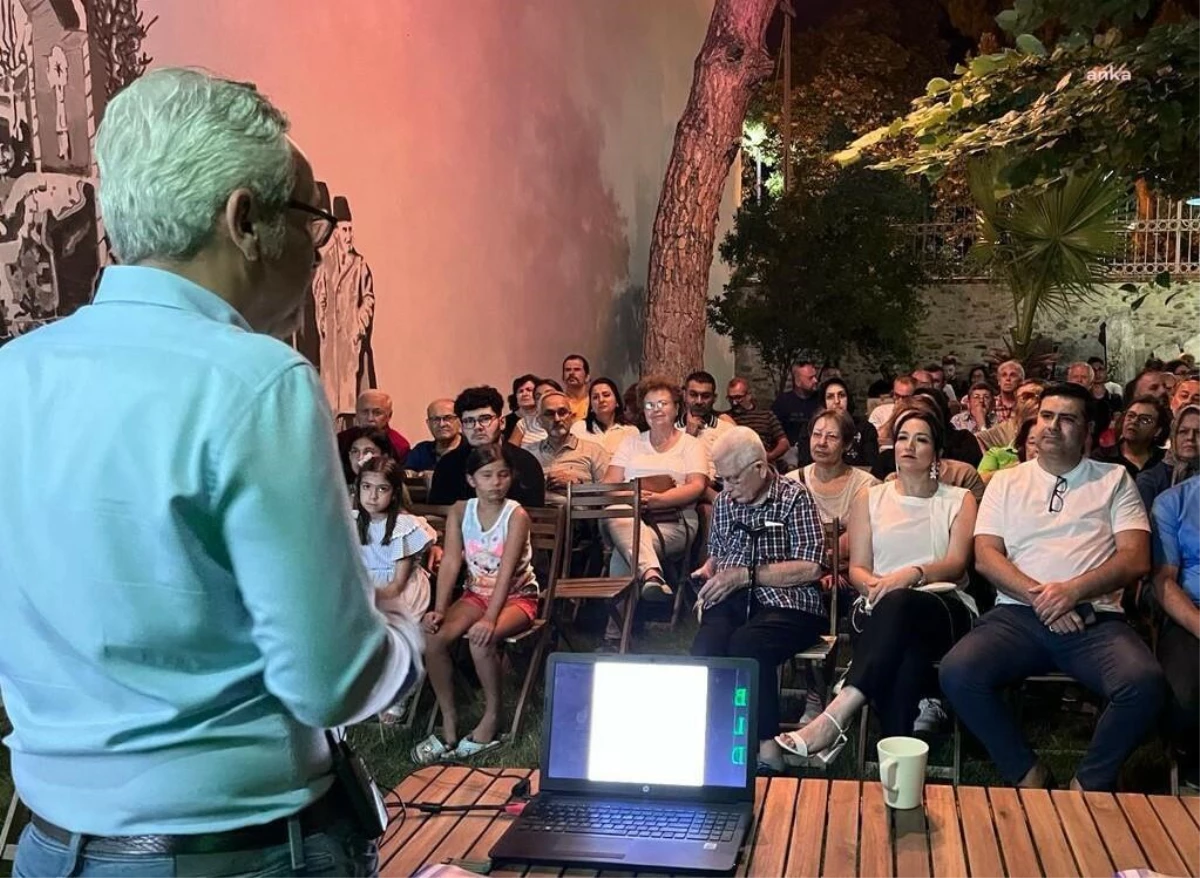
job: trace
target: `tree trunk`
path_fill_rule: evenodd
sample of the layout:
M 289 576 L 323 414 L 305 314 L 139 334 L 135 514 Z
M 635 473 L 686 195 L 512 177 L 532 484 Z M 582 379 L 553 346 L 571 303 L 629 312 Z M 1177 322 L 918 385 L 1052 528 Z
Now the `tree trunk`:
M 659 373 L 679 381 L 689 372 L 702 366 L 709 271 L 712 263 L 717 217 L 725 182 L 740 145 L 744 119 L 752 88 L 774 69 L 764 43 L 765 32 L 778 0 L 716 0 L 706 37 L 695 63 L 692 89 L 676 131 L 653 228 L 649 262 L 645 328 L 641 366 L 642 375 Z

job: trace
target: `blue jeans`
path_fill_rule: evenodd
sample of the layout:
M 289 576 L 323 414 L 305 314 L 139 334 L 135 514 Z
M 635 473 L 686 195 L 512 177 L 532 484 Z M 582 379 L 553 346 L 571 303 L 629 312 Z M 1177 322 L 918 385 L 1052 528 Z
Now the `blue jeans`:
M 1016 784 L 1038 761 L 1001 697 L 1001 688 L 1031 676 L 1059 669 L 1107 701 L 1090 744 L 1074 776 L 1086 790 L 1113 790 L 1121 765 L 1156 723 L 1165 697 L 1164 675 L 1153 655 L 1119 613 L 1097 613 L 1097 621 L 1082 632 L 1058 635 L 1042 624 L 1031 607 L 1001 603 L 985 614 L 972 632 L 959 641 L 944 658 L 940 667 L 940 685 L 962 722 L 983 743 L 1003 776 Z
M 348 821 L 340 821 L 324 832 L 305 836 L 303 843 L 304 869 L 294 871 L 290 848 L 287 844 L 263 849 L 213 854 L 169 856 L 158 854 L 128 854 L 90 853 L 77 835 L 74 845 L 65 845 L 49 838 L 30 824 L 22 832 L 12 874 L 29 878 L 51 876 L 87 876 L 93 878 L 187 876 L 376 876 L 378 871 L 378 850 L 375 842 L 364 838 L 353 829 Z

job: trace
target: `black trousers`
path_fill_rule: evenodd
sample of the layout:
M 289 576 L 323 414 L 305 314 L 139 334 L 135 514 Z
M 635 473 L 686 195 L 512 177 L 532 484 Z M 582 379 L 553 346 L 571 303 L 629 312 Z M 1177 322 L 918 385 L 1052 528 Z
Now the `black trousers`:
M 938 694 L 938 683 L 934 666 L 971 627 L 973 619 L 965 605 L 954 594 L 935 594 L 903 588 L 887 594 L 865 619 L 860 633 L 852 625 L 853 657 L 846 682 L 862 692 L 878 715 L 883 736 L 911 735 L 921 698 Z
M 759 663 L 757 724 L 759 741 L 772 739 L 779 731 L 779 699 L 777 667 L 818 641 L 828 627 L 828 618 L 800 610 L 778 608 L 751 601 L 747 619 L 747 601 L 751 598 L 744 592 L 739 592 L 705 611 L 691 648 L 692 656 L 724 656 L 753 658 Z
M 1200 642 L 1185 629 L 1168 619 L 1164 623 L 1157 642 L 1157 656 L 1165 674 L 1172 696 L 1167 710 L 1168 733 L 1183 775 L 1188 779 L 1194 779 L 1197 769 L 1198 750 L 1197 742 L 1200 732 Z

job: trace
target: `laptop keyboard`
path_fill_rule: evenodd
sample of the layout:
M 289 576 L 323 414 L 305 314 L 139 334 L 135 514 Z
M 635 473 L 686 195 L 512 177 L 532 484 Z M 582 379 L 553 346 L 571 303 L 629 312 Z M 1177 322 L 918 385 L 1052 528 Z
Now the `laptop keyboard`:
M 735 811 L 698 810 L 682 808 L 653 808 L 547 801 L 534 803 L 522 813 L 522 830 L 538 832 L 610 836 L 693 840 L 697 841 L 730 842 L 738 825 L 739 813 Z

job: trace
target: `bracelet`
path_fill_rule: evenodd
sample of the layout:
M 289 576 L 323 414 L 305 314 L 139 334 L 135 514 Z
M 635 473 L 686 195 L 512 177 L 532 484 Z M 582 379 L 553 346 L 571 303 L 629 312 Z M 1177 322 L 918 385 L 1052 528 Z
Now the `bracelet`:
M 912 565 L 918 573 L 918 581 L 911 587 L 916 587 L 918 588 L 925 585 L 927 581 L 924 569 L 918 565 Z

